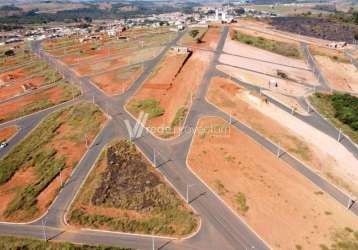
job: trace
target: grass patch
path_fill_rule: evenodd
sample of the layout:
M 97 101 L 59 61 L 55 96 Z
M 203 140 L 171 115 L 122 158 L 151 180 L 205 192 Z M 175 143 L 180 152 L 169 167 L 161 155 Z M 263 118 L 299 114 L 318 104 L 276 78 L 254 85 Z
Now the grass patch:
M 64 102 L 68 101 L 74 97 L 78 97 L 81 93 L 78 88 L 62 81 L 48 89 L 42 90 L 32 95 L 34 100 L 23 107 L 20 111 L 12 113 L 7 114 L 7 116 L 0 118 L 0 122 L 3 122 L 25 116 L 45 109 Z M 54 102 L 49 99 L 48 93 L 51 89 L 56 87 L 62 88 L 63 92 L 62 92 L 60 97 Z M 25 98 L 27 97 L 22 97 Z
M 164 115 L 165 109 L 161 107 L 159 101 L 154 99 L 146 99 L 144 100 L 140 100 L 136 101 L 130 105 L 129 110 L 134 113 L 137 114 L 141 111 L 142 111 L 148 114 L 148 119 L 150 119 Z
M 255 47 L 269 51 L 275 53 L 285 56 L 298 59 L 302 59 L 303 57 L 301 52 L 299 48 L 293 44 L 273 40 L 264 38 L 259 36 L 260 37 L 257 37 L 246 34 L 236 31 L 235 30 L 232 34 L 232 39 Z
M 315 93 L 309 97 L 311 104 L 325 117 L 336 127 L 341 129 L 347 135 L 356 143 L 358 143 L 358 98 L 347 94 L 343 94 L 337 93 L 333 94 Z
M 0 249 L 7 250 L 32 250 L 30 249 L 37 250 L 130 250 L 130 248 L 113 247 L 113 246 L 110 247 L 102 245 L 96 246 L 85 245 L 81 245 L 64 242 L 46 242 L 42 240 L 30 238 L 21 237 L 5 236 L 0 236 Z
M 36 182 L 24 187 L 16 193 L 16 197 L 11 201 L 4 212 L 4 216 L 7 217 L 19 210 L 25 212 L 26 216 L 33 216 L 37 210 L 36 203 L 36 198 L 52 181 L 62 170 L 68 167 L 65 162 L 67 155 L 61 155 L 52 147 L 51 143 L 55 137 L 60 135 L 58 130 L 63 124 L 72 128 L 70 134 L 84 137 L 84 131 L 90 132 L 94 134 L 98 132 L 100 125 L 99 119 L 102 115 L 100 111 L 96 106 L 90 104 L 82 103 L 81 104 L 70 107 L 52 114 L 45 120 L 24 140 L 19 144 L 15 146 L 13 150 L 0 161 L 0 185 L 5 183 L 10 180 L 17 170 L 26 168 L 31 166 L 34 170 L 36 177 Z
M 181 42 L 186 43 L 194 42 L 199 43 L 200 43 L 206 32 L 207 32 L 208 28 L 202 27 L 198 27 L 196 28 L 190 28 L 185 34 L 181 40 Z
M 358 232 L 346 227 L 346 228 L 339 230 L 338 230 L 331 235 L 331 237 L 334 243 L 332 243 L 330 247 L 323 245 L 320 246 L 322 250 L 354 250 L 358 249 Z
M 186 107 L 182 107 L 178 109 L 172 122 L 171 123 L 171 128 L 178 127 L 176 126 L 181 126 L 183 123 L 188 110 Z
M 244 193 L 240 192 L 239 191 L 236 195 L 235 193 L 234 199 L 235 197 L 235 201 L 238 206 L 237 208 L 241 213 L 245 214 L 249 209 L 249 208 L 246 203 L 246 197 Z
M 180 200 L 173 190 L 166 185 L 151 166 L 148 165 L 141 154 L 131 142 L 122 140 L 109 147 L 103 154 L 81 190 L 79 195 L 71 210 L 69 217 L 71 223 L 87 226 L 94 228 L 104 228 L 112 230 L 135 233 L 155 234 L 164 235 L 186 235 L 194 231 L 197 226 L 197 221 L 196 217 L 190 210 L 186 208 L 182 200 Z M 100 213 L 96 212 L 89 213 L 82 207 L 92 207 L 116 209 L 124 214 L 121 216 L 113 216 L 104 212 Z
M 224 196 L 228 191 L 225 187 L 223 183 L 220 180 L 216 179 L 214 183 L 215 187 L 218 192 L 218 193 L 220 196 Z

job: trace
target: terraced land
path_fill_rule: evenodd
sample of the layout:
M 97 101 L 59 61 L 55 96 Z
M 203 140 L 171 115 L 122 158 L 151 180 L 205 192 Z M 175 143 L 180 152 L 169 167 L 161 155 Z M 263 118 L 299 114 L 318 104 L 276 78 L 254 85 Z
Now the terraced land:
M 78 227 L 94 228 L 133 233 L 139 233 L 170 236 L 181 237 L 194 232 L 198 225 L 198 218 L 182 200 L 178 196 L 172 188 L 165 182 L 161 176 L 147 161 L 137 149 L 136 146 L 128 141 L 123 140 L 112 143 L 101 155 L 92 171 L 87 179 L 70 210 L 68 217 L 69 223 Z
M 55 198 L 61 186 L 67 179 L 82 157 L 87 150 L 86 145 L 90 144 L 105 122 L 106 119 L 97 106 L 83 102 L 77 105 L 71 106 L 51 114 L 46 118 L 21 142 L 14 147 L 5 157 L 0 160 L 0 200 L 2 205 L 0 209 L 0 221 L 22 222 L 26 222 L 37 218 L 43 214 Z

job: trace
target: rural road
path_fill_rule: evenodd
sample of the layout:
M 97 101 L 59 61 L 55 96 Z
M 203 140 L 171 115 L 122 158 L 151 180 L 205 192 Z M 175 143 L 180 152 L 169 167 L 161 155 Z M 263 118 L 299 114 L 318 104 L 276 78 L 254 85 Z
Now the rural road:
M 152 238 L 148 236 L 90 230 L 86 229 L 74 230 L 65 225 L 64 216 L 81 185 L 90 171 L 101 151 L 107 143 L 115 137 L 129 138 L 128 132 L 123 121 L 127 120 L 134 125 L 136 121 L 124 110 L 124 105 L 128 100 L 140 87 L 171 46 L 176 44 L 184 33 L 180 33 L 173 41 L 167 44 L 164 50 L 155 58 L 145 63 L 146 67 L 144 72 L 124 94 L 111 97 L 107 96 L 93 85 L 88 77 L 80 78 L 68 67 L 42 51 L 39 43 L 33 43 L 32 50 L 53 65 L 63 74 L 66 79 L 81 86 L 83 94 L 81 98 L 69 102 L 6 124 L 0 124 L 0 128 L 11 125 L 17 125 L 22 129 L 10 142 L 10 147 L 0 153 L 0 157 L 4 157 L 7 152 L 22 139 L 47 115 L 63 106 L 70 105 L 81 100 L 94 100 L 111 118 L 96 139 L 74 171 L 72 175 L 66 183 L 44 217 L 29 224 L 18 224 L 0 223 L 0 234 L 6 234 L 44 238 L 44 233 L 41 223 L 46 222 L 46 239 L 61 240 L 87 244 L 101 244 L 125 246 L 140 249 L 152 249 Z M 140 150 L 153 162 L 155 152 L 158 171 L 162 173 L 174 187 L 182 197 L 185 197 L 187 185 L 192 185 L 189 198 L 190 204 L 199 215 L 202 223 L 198 232 L 188 239 L 177 240 L 155 237 L 155 247 L 162 249 L 191 249 L 195 250 L 238 249 L 269 249 L 270 247 L 258 236 L 203 183 L 191 171 L 187 165 L 186 160 L 193 136 L 193 132 L 183 134 L 170 141 L 159 140 L 147 131 L 141 137 L 133 140 Z M 218 58 L 223 51 L 223 47 L 228 33 L 228 29 L 226 26 L 223 31 L 212 61 L 204 77 L 195 97 L 184 126 L 189 131 L 194 131 L 198 121 L 201 117 L 209 115 L 221 117 L 229 122 L 229 116 L 210 104 L 206 102 L 205 98 L 211 77 L 221 74 L 216 69 Z M 344 205 L 348 197 L 323 180 L 316 174 L 287 154 L 283 154 L 281 158 L 294 168 L 331 195 Z M 237 120 L 232 119 L 232 124 L 239 129 L 275 154 L 277 150 L 276 146 Z M 328 134 L 333 133 L 325 121 L 318 116 L 310 116 L 308 122 L 316 125 L 319 129 Z M 352 211 L 358 215 L 358 208 L 354 204 Z

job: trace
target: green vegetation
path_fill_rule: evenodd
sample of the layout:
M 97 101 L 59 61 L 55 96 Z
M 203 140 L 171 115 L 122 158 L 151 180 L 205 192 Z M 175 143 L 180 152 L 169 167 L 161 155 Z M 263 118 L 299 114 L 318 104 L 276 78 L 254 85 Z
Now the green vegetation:
M 214 183 L 216 190 L 217 188 L 218 193 L 220 196 L 224 196 L 228 191 L 225 187 L 223 183 L 220 180 L 216 179 Z
M 7 236 L 0 236 L 0 249 L 5 250 L 131 250 L 128 248 L 112 247 L 104 246 L 98 245 L 100 246 L 79 245 L 70 243 L 60 242 L 50 242 L 36 239 L 19 237 Z
M 84 131 L 95 134 L 98 132 L 100 125 L 99 119 L 101 112 L 96 106 L 84 103 L 53 113 L 44 121 L 24 140 L 20 144 L 16 145 L 12 151 L 0 161 L 0 184 L 3 184 L 10 180 L 13 175 L 20 169 L 25 169 L 29 167 L 33 168 L 37 181 L 17 191 L 16 196 L 9 204 L 4 213 L 4 217 L 8 217 L 16 211 L 21 210 L 28 216 L 33 216 L 37 210 L 36 203 L 36 198 L 63 169 L 69 167 L 66 163 L 66 156 L 58 154 L 51 144 L 55 137 L 62 136 L 69 140 L 80 137 L 84 138 Z M 63 124 L 72 128 L 70 132 L 64 135 L 59 134 L 58 130 Z
M 240 192 L 239 191 L 236 195 L 235 193 L 235 202 L 236 202 L 238 206 L 237 209 L 244 214 L 245 213 L 249 210 L 249 208 L 246 203 L 246 197 L 244 193 Z
M 171 128 L 178 127 L 176 126 L 181 126 L 185 119 L 185 117 L 187 113 L 188 109 L 186 107 L 182 107 L 178 109 L 172 122 L 171 123 Z
M 68 84 L 64 82 L 60 82 L 49 89 L 45 89 L 32 95 L 33 97 L 33 101 L 25 106 L 18 112 L 10 113 L 5 117 L 0 118 L 0 122 L 2 122 L 14 119 L 28 115 L 41 110 L 45 109 L 72 99 L 72 97 L 77 97 L 81 93 L 79 89 L 72 85 Z M 48 91 L 55 87 L 59 87 L 63 89 L 63 91 L 58 100 L 54 101 L 49 100 Z
M 258 48 L 262 49 L 275 53 L 285 56 L 295 58 L 301 59 L 303 57 L 299 48 L 293 44 L 268 39 L 261 37 L 257 37 L 246 34 L 236 31 L 235 30 L 232 34 L 232 39 L 250 45 L 254 46 Z
M 113 144 L 102 154 L 93 171 L 89 176 L 73 206 L 69 215 L 69 222 L 77 224 L 97 228 L 102 228 L 119 231 L 135 233 L 155 234 L 164 235 L 177 235 L 181 236 L 186 235 L 194 231 L 197 226 L 197 218 L 185 205 L 178 197 L 172 189 L 168 187 L 158 175 L 152 167 L 148 165 L 141 154 L 131 142 L 122 140 Z M 87 212 L 86 207 L 95 207 L 105 209 L 116 209 L 124 216 L 113 216 L 104 212 L 99 213 L 93 212 Z
M 185 34 L 181 40 L 182 42 L 187 43 L 193 42 L 200 43 L 206 32 L 207 32 L 208 28 L 190 28 L 186 34 Z
M 320 113 L 331 121 L 336 128 L 341 128 L 343 132 L 349 136 L 355 143 L 358 143 L 358 98 L 354 96 L 347 94 L 336 93 L 332 94 L 316 93 L 310 97 L 310 102 L 317 108 Z
M 334 243 L 329 247 L 325 245 L 320 245 L 321 250 L 354 250 L 358 249 L 358 231 L 355 231 L 350 228 L 347 227 L 345 228 L 337 231 L 333 233 L 331 237 Z
M 129 106 L 129 110 L 132 112 L 137 114 L 138 113 L 141 111 L 142 111 L 148 114 L 148 119 L 150 119 L 164 115 L 165 109 L 161 107 L 159 101 L 154 99 L 146 99 L 144 100 L 140 100 L 136 101 Z

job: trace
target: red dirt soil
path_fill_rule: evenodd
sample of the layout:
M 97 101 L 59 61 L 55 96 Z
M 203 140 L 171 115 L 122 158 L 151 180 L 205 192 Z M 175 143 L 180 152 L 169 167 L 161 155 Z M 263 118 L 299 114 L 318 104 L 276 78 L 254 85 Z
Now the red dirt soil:
M 31 85 L 32 87 L 37 88 L 41 87 L 44 84 L 45 78 L 41 76 L 37 76 L 23 81 L 18 81 L 11 83 L 4 85 L 6 86 L 0 87 L 0 99 L 4 100 L 18 95 L 25 92 L 22 86 L 26 85 L 29 86 Z
M 6 141 L 17 133 L 18 130 L 17 127 L 13 126 L 12 127 L 8 127 L 0 129 L 0 142 L 5 141 Z
M 208 30 L 207 31 L 204 35 L 201 43 L 192 42 L 190 43 L 184 43 L 190 47 L 205 49 L 215 50 L 218 44 L 220 38 L 221 32 L 222 27 L 218 26 L 209 26 Z
M 305 177 L 239 130 L 218 118 L 205 118 L 199 120 L 198 129 L 193 141 L 188 159 L 189 164 L 195 173 L 199 175 L 238 215 L 274 249 L 320 249 L 320 244 L 330 245 L 333 241 L 333 234 L 339 230 L 343 230 L 347 227 L 357 231 L 358 223 L 357 217 L 348 211 L 330 196 L 322 191 Z M 211 127 L 226 127 L 230 131 L 224 135 L 199 132 Z M 242 199 L 238 199 L 238 193 L 242 194 L 246 200 L 244 204 L 247 210 L 242 208 Z
M 19 68 L 17 69 L 5 72 L 0 74 L 0 85 L 16 80 L 20 80 L 28 76 L 28 72 L 26 72 L 23 68 Z
M 46 90 L 42 92 L 31 95 L 20 97 L 20 98 L 13 101 L 0 104 L 0 120 L 6 120 L 16 113 L 21 111 L 22 110 L 28 105 L 37 101 L 42 100 L 48 100 L 56 104 L 60 102 L 61 101 L 64 90 L 61 86 L 56 86 L 54 87 Z
M 79 55 L 71 55 L 65 56 L 61 59 L 65 64 L 69 64 L 70 65 L 80 63 L 84 61 L 91 60 L 99 60 L 108 57 L 115 55 L 113 54 L 118 54 L 119 50 L 120 49 L 112 48 L 99 48 L 101 49 L 93 50 L 87 50 L 83 53 L 86 55 L 77 56 Z
M 148 127 L 163 127 L 168 128 L 175 116 L 175 115 L 179 108 L 190 105 L 190 95 L 195 96 L 196 91 L 199 86 L 212 58 L 212 54 L 213 53 L 201 50 L 194 50 L 192 56 L 187 61 L 173 82 L 173 78 L 175 74 L 175 68 L 177 69 L 178 65 L 173 59 L 169 60 L 164 60 L 163 66 L 165 67 L 162 76 L 162 72 L 160 69 L 155 76 L 149 78 L 135 95 L 128 105 L 130 107 L 132 102 L 139 100 L 154 99 L 159 101 L 161 107 L 165 107 L 165 113 L 161 116 L 152 119 L 147 122 Z M 178 135 L 179 130 L 174 130 L 174 136 Z M 158 132 L 157 135 L 161 135 Z
M 133 72 L 131 72 L 129 76 L 125 77 L 120 74 L 121 70 L 101 75 L 92 78 L 91 80 L 102 90 L 108 95 L 111 95 L 109 96 L 120 94 L 126 91 L 132 84 L 143 72 L 143 68 L 139 68 Z
M 34 172 L 34 169 L 30 166 L 25 169 L 16 172 L 14 176 L 7 182 L 0 186 L 0 204 L 1 202 L 0 211 L 0 215 L 2 215 L 5 210 L 6 209 L 8 204 L 13 200 L 17 193 L 13 191 L 17 189 L 21 188 L 27 185 L 36 181 L 36 176 Z

